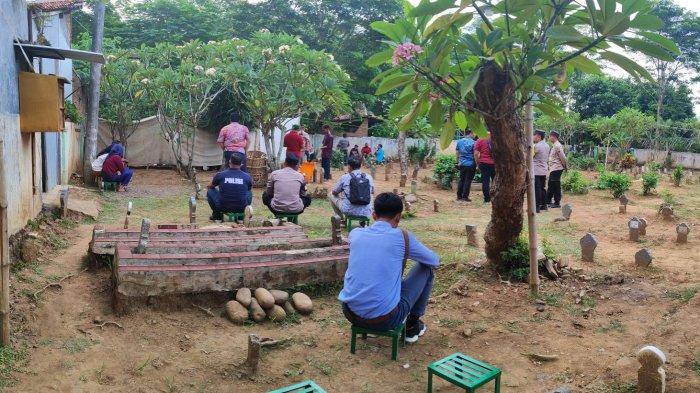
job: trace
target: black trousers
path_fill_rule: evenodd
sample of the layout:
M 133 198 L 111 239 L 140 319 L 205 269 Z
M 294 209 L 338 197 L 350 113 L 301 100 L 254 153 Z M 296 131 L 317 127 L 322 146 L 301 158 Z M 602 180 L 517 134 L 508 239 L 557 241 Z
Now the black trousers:
M 561 201 L 562 194 L 561 193 L 561 177 L 563 170 L 558 170 L 550 172 L 549 177 L 547 191 L 547 203 L 551 203 L 553 199 L 555 205 L 559 205 Z
M 297 212 L 287 212 L 277 211 L 271 207 L 271 203 L 274 196 L 268 194 L 265 190 L 262 195 L 262 201 L 265 206 L 274 214 L 300 214 L 304 212 L 305 208 L 311 204 L 311 196 L 306 193 L 300 196 L 304 206 L 304 210 Z
M 535 190 L 536 208 L 538 212 L 542 208 L 546 208 L 546 201 L 547 193 L 545 188 L 546 184 L 547 176 L 545 175 L 537 175 L 534 177 L 535 183 Z
M 457 194 L 457 199 L 468 199 L 470 194 L 471 184 L 473 180 L 475 175 L 476 169 L 475 165 L 470 166 L 459 166 L 459 171 L 460 175 L 459 180 Z
M 321 164 L 322 164 L 324 180 L 330 180 L 331 178 L 331 158 L 329 157 L 322 157 Z
M 495 168 L 494 164 L 479 163 L 479 167 L 482 178 L 482 186 L 484 198 L 484 202 L 488 203 L 491 199 L 490 194 L 490 186 L 491 182 L 494 178 L 495 174 Z

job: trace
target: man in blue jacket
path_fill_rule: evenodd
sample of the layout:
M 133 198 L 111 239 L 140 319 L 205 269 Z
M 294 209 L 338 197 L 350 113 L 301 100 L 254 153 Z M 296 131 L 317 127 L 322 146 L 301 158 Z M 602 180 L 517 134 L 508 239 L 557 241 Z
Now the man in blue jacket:
M 216 174 L 208 188 L 207 195 L 207 199 L 212 211 L 212 215 L 209 220 L 223 220 L 223 213 L 242 213 L 247 211 L 248 215 L 252 215 L 252 211 L 250 207 L 252 200 L 252 179 L 249 174 L 241 170 L 241 166 L 245 158 L 243 154 L 236 152 L 232 152 L 229 164 L 229 168 Z

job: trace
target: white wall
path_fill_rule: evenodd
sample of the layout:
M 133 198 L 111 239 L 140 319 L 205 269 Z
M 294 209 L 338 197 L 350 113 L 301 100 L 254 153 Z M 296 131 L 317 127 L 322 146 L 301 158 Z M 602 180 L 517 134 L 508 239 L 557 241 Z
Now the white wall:
M 385 152 L 385 156 L 388 158 L 398 157 L 398 144 L 397 139 L 374 137 L 348 137 L 350 144 L 350 150 L 354 145 L 358 145 L 361 149 L 365 143 L 369 143 L 370 146 L 374 151 L 378 144 L 382 144 Z M 322 134 L 315 134 L 310 136 L 315 149 L 319 149 L 322 144 L 323 136 Z M 422 142 L 422 139 L 406 138 L 406 146 L 408 147 Z M 334 138 L 334 150 L 338 142 L 343 136 L 335 135 Z M 433 143 L 440 144 L 436 139 L 432 139 Z

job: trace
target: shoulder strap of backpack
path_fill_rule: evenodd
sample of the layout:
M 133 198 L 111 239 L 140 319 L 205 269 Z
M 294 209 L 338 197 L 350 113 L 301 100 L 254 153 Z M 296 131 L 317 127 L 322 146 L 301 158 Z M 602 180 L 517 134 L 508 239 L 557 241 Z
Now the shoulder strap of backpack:
M 402 265 L 402 276 L 403 276 L 409 255 L 409 238 L 408 233 L 405 229 L 401 229 L 403 237 L 405 249 L 404 248 L 404 253 Z

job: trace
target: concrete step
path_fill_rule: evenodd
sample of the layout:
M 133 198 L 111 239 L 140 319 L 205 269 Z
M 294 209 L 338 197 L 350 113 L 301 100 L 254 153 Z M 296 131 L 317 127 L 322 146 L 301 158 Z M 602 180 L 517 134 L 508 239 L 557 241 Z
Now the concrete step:
M 271 238 L 267 236 L 256 240 L 236 239 L 232 241 L 227 240 L 199 241 L 195 241 L 186 243 L 180 242 L 166 242 L 158 241 L 149 243 L 146 249 L 146 254 L 167 254 L 226 253 L 254 251 L 289 250 L 328 247 L 332 246 L 332 238 L 323 238 L 310 240 L 305 237 L 281 237 Z M 118 243 L 120 248 L 129 248 L 133 249 L 138 244 L 135 242 Z
M 288 225 L 273 227 L 242 227 L 212 228 L 210 229 L 204 228 L 164 229 L 151 229 L 149 235 L 149 239 L 164 238 L 191 237 L 210 237 L 240 235 L 240 236 L 251 235 L 304 232 L 301 227 L 293 224 L 286 224 Z M 103 237 L 116 238 L 133 238 L 138 239 L 140 234 L 140 229 L 136 228 L 123 229 L 115 228 L 104 228 L 100 226 L 96 226 L 93 232 L 93 239 L 99 239 Z

